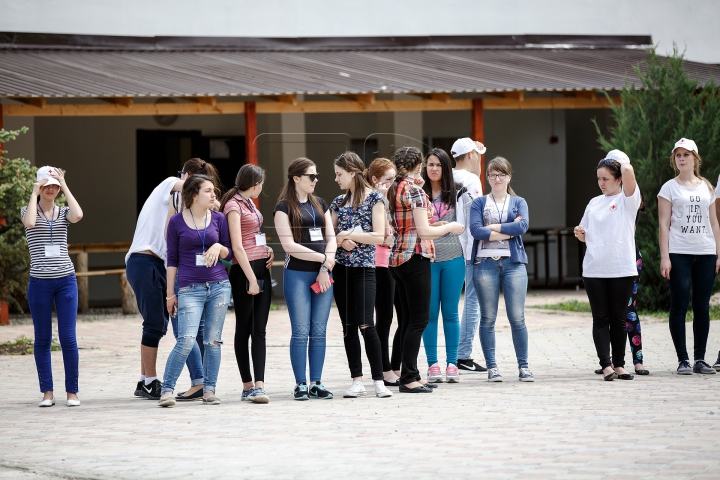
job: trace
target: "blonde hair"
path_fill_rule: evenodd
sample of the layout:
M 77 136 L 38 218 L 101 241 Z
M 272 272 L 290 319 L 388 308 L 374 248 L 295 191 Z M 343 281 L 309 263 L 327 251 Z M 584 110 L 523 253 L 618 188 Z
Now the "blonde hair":
M 700 175 L 700 166 L 702 161 L 698 153 L 692 150 L 688 150 L 694 158 L 694 163 L 693 172 L 696 177 L 701 180 L 705 182 L 709 189 L 714 192 L 714 188 L 710 182 L 705 178 Z M 681 147 L 676 147 L 672 152 L 670 159 L 671 164 L 676 175 L 680 175 L 676 163 L 674 159 L 676 149 Z
M 512 169 L 511 165 L 509 161 L 503 157 L 497 156 L 489 161 L 486 167 L 486 172 L 495 171 L 512 177 Z M 511 195 L 517 195 L 513 190 L 508 183 L 507 189 L 507 193 Z

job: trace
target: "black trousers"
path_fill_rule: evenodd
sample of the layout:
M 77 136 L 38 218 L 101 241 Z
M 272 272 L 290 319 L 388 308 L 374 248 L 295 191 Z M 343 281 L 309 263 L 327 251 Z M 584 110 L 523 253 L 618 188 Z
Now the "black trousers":
M 593 319 L 593 338 L 600 365 L 603 369 L 609 366 L 624 367 L 625 363 L 624 358 L 627 334 L 625 319 L 628 305 L 628 299 L 632 292 L 634 276 L 614 278 L 593 278 L 583 277 L 587 295 L 591 306 Z
M 376 294 L 376 287 L 375 268 L 349 267 L 336 263 L 333 272 L 334 285 L 333 292 L 335 300 L 342 323 L 344 343 L 350 372 L 352 378 L 363 376 L 362 370 L 361 347 L 358 333 L 358 329 L 364 338 L 365 351 L 369 361 L 373 380 L 383 380 L 383 366 L 380 340 L 373 319 Z
M 406 329 L 403 340 L 402 365 L 400 382 L 404 385 L 421 380 L 417 365 L 417 359 L 421 343 L 422 335 L 429 321 L 431 285 L 431 273 L 430 260 L 416 253 L 408 261 L 397 267 L 392 267 L 391 271 L 397 283 L 398 288 L 397 292 L 400 297 L 402 314 Z
M 271 279 L 270 270 L 266 267 L 267 259 L 260 259 L 249 262 L 257 279 L 263 281 L 263 291 L 256 295 L 247 294 L 247 278 L 239 265 L 232 265 L 229 275 L 234 303 L 234 308 L 236 320 L 236 327 L 234 339 L 234 347 L 236 359 L 243 383 L 253 382 L 250 366 L 250 354 L 248 342 L 251 339 L 251 353 L 255 381 L 264 381 L 264 376 L 266 360 L 266 328 L 270 309 L 271 297 Z
M 391 273 L 389 268 L 375 268 L 377 288 L 375 304 L 376 326 L 381 346 L 383 369 L 384 372 L 392 370 L 399 370 L 401 364 L 402 346 L 406 325 L 402 321 L 400 298 L 396 293 L 396 282 Z M 389 343 L 389 338 L 393 317 L 393 305 L 397 313 L 397 318 L 398 326 L 393 338 L 392 360 L 390 356 Z

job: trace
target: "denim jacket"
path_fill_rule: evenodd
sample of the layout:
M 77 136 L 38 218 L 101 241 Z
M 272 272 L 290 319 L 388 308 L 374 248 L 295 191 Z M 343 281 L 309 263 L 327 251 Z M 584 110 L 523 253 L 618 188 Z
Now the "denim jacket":
M 513 236 L 508 240 L 510 248 L 510 261 L 527 264 L 528 260 L 521 236 L 528 230 L 529 224 L 529 216 L 527 203 L 522 197 L 511 195 L 509 197 L 510 203 L 508 208 L 507 223 L 501 223 L 501 233 Z M 471 206 L 470 215 L 470 231 L 474 239 L 471 258 L 473 262 L 476 256 L 480 240 L 488 241 L 492 230 L 484 226 L 484 221 L 483 212 L 485 208 L 487 196 L 475 198 Z M 519 222 L 513 222 L 519 216 L 523 217 Z

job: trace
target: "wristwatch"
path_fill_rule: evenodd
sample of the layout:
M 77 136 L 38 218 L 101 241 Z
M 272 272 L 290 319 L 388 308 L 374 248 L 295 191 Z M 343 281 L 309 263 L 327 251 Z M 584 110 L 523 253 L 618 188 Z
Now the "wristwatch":
M 320 270 L 324 272 L 328 272 L 329 270 L 325 265 L 321 265 Z

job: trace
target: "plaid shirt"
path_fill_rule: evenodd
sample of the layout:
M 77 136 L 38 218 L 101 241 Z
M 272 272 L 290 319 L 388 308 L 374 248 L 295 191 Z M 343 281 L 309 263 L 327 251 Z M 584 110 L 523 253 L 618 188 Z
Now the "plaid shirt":
M 418 253 L 423 256 L 432 259 L 435 251 L 433 241 L 419 239 L 413 218 L 413 210 L 418 209 L 426 210 L 429 223 L 432 217 L 432 211 L 429 207 L 429 199 L 424 191 L 410 180 L 403 180 L 398 185 L 396 190 L 394 219 L 395 227 L 395 243 L 390 261 L 390 266 L 396 267 L 408 261 L 414 254 Z

